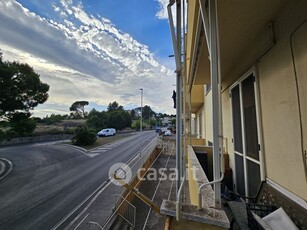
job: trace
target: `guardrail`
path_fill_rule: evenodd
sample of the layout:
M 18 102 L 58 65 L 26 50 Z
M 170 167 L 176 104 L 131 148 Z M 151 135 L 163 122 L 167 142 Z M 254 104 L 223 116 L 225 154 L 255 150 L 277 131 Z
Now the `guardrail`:
M 124 219 L 130 226 L 134 228 L 135 227 L 136 217 L 136 207 L 133 205 L 126 199 L 122 196 L 120 195 L 116 195 L 119 196 L 119 201 L 117 206 L 115 206 L 116 210 L 117 210 L 116 213 Z
M 145 162 L 147 159 L 154 150 L 159 143 L 158 138 L 154 138 L 151 142 L 147 144 L 144 148 L 136 153 L 127 163 L 130 167 L 132 169 L 133 169 L 135 165 L 143 159 Z M 118 195 L 124 199 L 125 200 L 117 200 L 115 206 L 115 210 L 105 223 L 103 224 L 102 229 L 108 229 L 108 227 L 115 215 L 118 214 L 118 210 L 119 210 L 125 201 L 130 202 L 126 200 L 126 198 L 129 194 L 124 198 L 124 197 L 120 195 Z M 132 210 L 131 209 L 128 215 L 127 218 L 130 218 L 130 222 L 133 218 L 130 216 L 134 211 Z M 130 166 L 130 164 L 139 156 L 140 156 L 139 159 Z M 120 216 L 129 224 L 130 224 L 126 219 L 126 217 Z M 136 212 L 136 208 L 135 208 L 135 212 Z M 131 205 L 134 207 L 132 204 Z M 135 220 L 134 223 L 135 225 Z M 123 207 L 125 206 L 122 207 L 124 209 Z

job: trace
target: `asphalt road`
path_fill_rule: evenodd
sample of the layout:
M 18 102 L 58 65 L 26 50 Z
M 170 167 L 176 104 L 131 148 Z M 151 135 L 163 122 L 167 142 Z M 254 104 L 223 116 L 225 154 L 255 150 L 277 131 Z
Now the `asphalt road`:
M 65 216 L 108 179 L 108 172 L 110 167 L 115 163 L 122 162 L 126 162 L 140 150 L 140 137 L 137 133 L 135 137 L 122 144 L 91 158 L 82 152 L 71 147 L 62 145 L 46 144 L 39 144 L 18 146 L 14 147 L 0 148 L 0 156 L 9 160 L 13 163 L 13 169 L 8 176 L 0 181 L 0 229 L 51 229 Z M 156 134 L 153 131 L 143 132 L 142 142 L 144 146 L 150 142 Z

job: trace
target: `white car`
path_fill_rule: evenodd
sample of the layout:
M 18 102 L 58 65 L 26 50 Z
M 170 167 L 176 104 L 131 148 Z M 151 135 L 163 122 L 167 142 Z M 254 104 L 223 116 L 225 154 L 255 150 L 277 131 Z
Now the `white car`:
M 164 136 L 171 136 L 172 134 L 171 130 L 168 130 L 164 132 Z
M 106 136 L 114 136 L 116 134 L 116 130 L 113 128 L 106 128 L 108 129 L 103 129 L 97 133 L 97 136 L 101 137 Z

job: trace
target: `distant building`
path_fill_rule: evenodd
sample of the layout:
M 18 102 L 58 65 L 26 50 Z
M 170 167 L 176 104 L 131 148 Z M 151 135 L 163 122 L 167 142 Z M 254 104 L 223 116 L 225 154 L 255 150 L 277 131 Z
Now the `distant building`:
M 166 126 L 172 123 L 172 117 L 167 116 L 169 117 L 164 117 L 162 120 L 163 127 L 164 126 Z

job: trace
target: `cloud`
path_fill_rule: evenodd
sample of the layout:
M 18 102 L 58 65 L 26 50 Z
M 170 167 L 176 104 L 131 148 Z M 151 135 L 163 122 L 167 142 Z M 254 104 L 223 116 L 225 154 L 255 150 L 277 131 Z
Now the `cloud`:
M 163 20 L 168 20 L 168 12 L 167 7 L 169 3 L 169 0 L 154 0 L 158 3 L 159 7 L 157 12 L 156 15 L 157 18 Z M 171 8 L 173 18 L 174 26 L 176 26 L 176 9 L 175 5 L 177 4 L 173 4 Z M 187 20 L 187 8 L 185 4 L 185 26 L 186 28 Z M 181 16 L 183 17 L 182 14 Z
M 169 0 L 156 0 L 159 4 L 159 9 L 157 13 L 156 12 L 156 16 L 160 19 L 168 19 L 167 5 L 169 4 Z
M 41 76 L 42 80 L 51 85 L 50 91 L 49 106 L 56 105 L 68 106 L 75 100 L 87 100 L 103 106 L 116 99 L 121 104 L 137 105 L 139 100 L 139 88 L 144 88 L 144 103 L 156 107 L 160 107 L 167 112 L 173 112 L 171 96 L 173 83 L 175 78 L 173 70 L 161 64 L 161 60 L 153 55 L 146 45 L 141 44 L 128 34 L 119 30 L 107 19 L 100 16 L 94 16 L 87 13 L 81 3 L 75 4 L 72 0 L 68 1 L 62 0 L 58 3 L 50 6 L 54 13 L 53 18 L 44 18 L 30 11 L 14 0 L 0 1 L 0 46 L 6 59 L 29 63 Z

